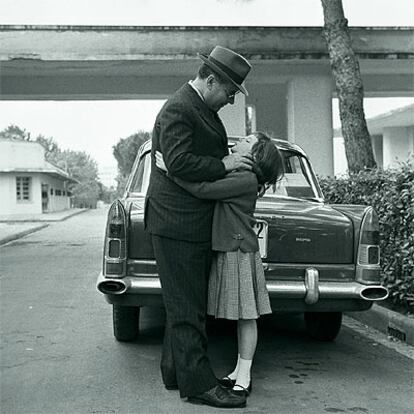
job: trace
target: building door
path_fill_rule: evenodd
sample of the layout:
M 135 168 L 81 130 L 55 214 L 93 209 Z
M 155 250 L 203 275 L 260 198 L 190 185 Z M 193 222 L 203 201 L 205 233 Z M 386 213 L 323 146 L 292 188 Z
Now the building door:
M 43 213 L 48 211 L 49 193 L 49 185 L 47 184 L 42 184 L 42 213 Z

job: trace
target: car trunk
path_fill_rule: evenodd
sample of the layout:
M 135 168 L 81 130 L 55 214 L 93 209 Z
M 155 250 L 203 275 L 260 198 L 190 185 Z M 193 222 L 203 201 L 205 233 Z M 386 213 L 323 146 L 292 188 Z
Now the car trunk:
M 268 224 L 268 237 L 266 262 L 280 263 L 333 264 L 351 264 L 353 260 L 353 226 L 351 220 L 341 213 L 322 203 L 286 198 L 280 198 L 271 201 L 264 199 L 258 201 L 256 209 L 256 218 L 265 220 Z
M 145 231 L 143 222 L 144 214 L 144 205 L 145 199 L 141 198 L 133 201 L 130 207 L 130 219 L 128 237 L 128 258 L 133 259 L 154 259 L 154 254 L 150 234 Z
M 265 220 L 268 224 L 267 257 L 263 260 L 270 263 L 327 264 L 353 264 L 353 226 L 351 220 L 341 213 L 324 204 L 286 198 L 282 198 L 270 202 L 263 199 L 258 201 L 256 211 L 256 218 Z M 143 219 L 144 199 L 138 199 L 131 203 L 128 246 L 129 246 L 129 259 L 155 259 L 149 234 L 144 231 Z

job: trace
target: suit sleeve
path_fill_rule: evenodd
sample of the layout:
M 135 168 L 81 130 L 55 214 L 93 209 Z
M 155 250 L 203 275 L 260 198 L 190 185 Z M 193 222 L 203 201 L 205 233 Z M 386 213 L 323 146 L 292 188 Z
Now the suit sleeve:
M 224 177 L 226 173 L 224 165 L 221 160 L 211 156 L 201 156 L 197 155 L 192 152 L 192 142 L 194 129 L 190 121 L 186 115 L 186 111 L 183 105 L 176 103 L 165 108 L 160 124 L 160 146 L 167 169 L 171 175 L 186 181 L 195 182 L 214 180 Z
M 173 181 L 194 196 L 202 199 L 219 200 L 225 202 L 231 201 L 232 199 L 253 193 L 251 191 L 257 191 L 257 182 L 255 179 L 248 176 L 241 176 L 238 174 L 228 174 L 225 178 L 210 182 L 209 181 L 203 182 L 192 182 L 184 181 L 176 177 L 172 177 Z

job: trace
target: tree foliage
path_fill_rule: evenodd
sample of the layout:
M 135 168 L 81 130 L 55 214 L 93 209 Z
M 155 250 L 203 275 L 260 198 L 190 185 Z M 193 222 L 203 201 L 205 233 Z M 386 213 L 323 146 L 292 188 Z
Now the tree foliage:
M 24 129 L 22 129 L 16 125 L 11 124 L 6 128 L 2 131 L 0 131 L 0 138 L 15 140 L 22 140 L 29 141 L 30 139 L 30 133 L 29 133 Z
M 61 154 L 61 151 L 58 144 L 56 142 L 52 137 L 47 138 L 42 135 L 40 135 L 36 137 L 36 142 L 40 143 L 44 148 L 45 150 L 45 157 L 48 162 L 50 162 L 55 165 L 58 166 Z
M 391 300 L 398 306 L 414 313 L 414 178 L 414 157 L 406 162 L 401 163 L 399 167 L 386 170 L 377 169 L 361 171 L 344 178 L 321 178 L 320 182 L 325 198 L 329 203 L 338 204 L 361 204 L 373 206 L 379 217 L 382 279 L 383 284 L 389 288 Z
M 363 85 L 358 60 L 353 50 L 347 20 L 344 15 L 342 0 L 321 0 L 324 14 L 324 33 L 328 48 L 331 66 L 335 82 L 339 103 L 339 109 L 341 124 L 349 170 L 352 173 L 376 167 L 370 136 L 367 127 L 363 107 Z

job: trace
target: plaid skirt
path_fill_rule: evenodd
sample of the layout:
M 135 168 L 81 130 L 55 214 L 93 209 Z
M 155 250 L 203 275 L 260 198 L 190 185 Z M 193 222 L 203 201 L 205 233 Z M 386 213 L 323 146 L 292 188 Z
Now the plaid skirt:
M 256 319 L 261 315 L 271 313 L 270 303 L 265 281 L 263 266 L 259 252 L 243 252 L 239 250 L 228 252 L 215 252 L 212 263 L 209 281 L 207 313 L 218 318 L 222 318 L 231 320 L 246 319 Z

